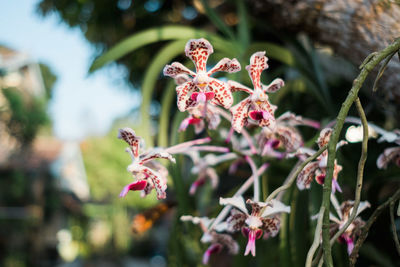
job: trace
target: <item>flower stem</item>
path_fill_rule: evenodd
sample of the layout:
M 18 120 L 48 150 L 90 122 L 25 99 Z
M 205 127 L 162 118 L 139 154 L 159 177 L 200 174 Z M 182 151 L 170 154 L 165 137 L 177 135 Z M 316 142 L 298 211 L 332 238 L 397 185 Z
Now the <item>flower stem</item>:
M 254 178 L 254 202 L 259 202 L 260 198 L 260 186 L 259 177 L 257 173 L 257 168 L 254 161 L 253 160 L 250 156 L 245 156 L 246 161 L 247 161 L 251 168 L 253 175 L 252 175 Z
M 327 174 L 324 182 L 322 206 L 325 208 L 323 220 L 322 233 L 324 256 L 324 260 L 327 267 L 333 267 L 333 263 L 331 251 L 329 228 L 330 223 L 329 219 L 330 203 L 330 197 L 332 184 L 332 180 L 334 168 L 334 163 L 336 156 L 336 148 L 345 119 L 353 102 L 357 99 L 359 91 L 366 78 L 375 66 L 394 52 L 400 50 L 400 38 L 397 39 L 390 45 L 372 57 L 363 67 L 358 77 L 354 80 L 353 85 L 347 97 L 343 103 L 338 115 L 336 124 L 328 145 L 328 155 Z

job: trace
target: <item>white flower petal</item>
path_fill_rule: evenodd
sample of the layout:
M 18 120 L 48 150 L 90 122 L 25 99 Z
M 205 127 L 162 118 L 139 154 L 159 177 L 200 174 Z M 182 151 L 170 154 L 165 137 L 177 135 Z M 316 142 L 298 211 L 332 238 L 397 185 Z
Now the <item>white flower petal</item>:
M 221 206 L 222 205 L 230 205 L 234 207 L 235 207 L 243 212 L 243 213 L 248 214 L 247 208 L 246 207 L 245 202 L 242 196 L 238 196 L 238 197 L 227 198 L 223 198 L 221 197 L 219 202 Z
M 261 216 L 261 217 L 265 217 L 270 216 L 274 214 L 281 213 L 283 212 L 290 213 L 290 206 L 288 206 L 277 200 L 273 199 L 268 203 L 273 205 L 271 206 L 273 207 L 268 207 L 266 208 Z

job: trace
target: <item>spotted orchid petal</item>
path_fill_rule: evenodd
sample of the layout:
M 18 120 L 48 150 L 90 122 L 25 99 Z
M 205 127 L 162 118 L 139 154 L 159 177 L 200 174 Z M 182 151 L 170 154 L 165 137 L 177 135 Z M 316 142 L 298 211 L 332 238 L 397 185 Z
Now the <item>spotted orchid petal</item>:
M 246 207 L 245 202 L 242 196 L 236 196 L 238 197 L 224 198 L 220 197 L 219 204 L 222 205 L 230 205 L 234 207 L 235 207 L 241 211 L 246 214 L 248 214 L 247 208 Z
M 256 52 L 251 56 L 250 61 L 250 65 L 246 66 L 246 70 L 248 71 L 255 89 L 261 89 L 261 83 L 260 79 L 262 71 L 269 67 L 267 63 L 268 59 L 265 55 L 265 52 Z
M 176 87 L 177 97 L 177 105 L 179 110 L 183 112 L 184 111 L 188 109 L 189 107 L 193 106 L 195 102 L 190 98 L 191 93 L 195 91 L 197 89 L 196 88 L 195 84 L 191 81 L 190 81 Z
M 227 83 L 218 80 L 214 78 L 210 78 L 210 82 L 209 80 L 208 85 L 209 90 L 215 94 L 214 101 L 217 104 L 225 108 L 226 109 L 228 109 L 232 106 L 233 102 L 233 97 L 231 92 Z
M 268 204 L 264 211 L 261 215 L 261 217 L 266 217 L 274 215 L 280 213 L 290 213 L 290 206 L 287 206 L 285 205 L 281 202 L 277 200 L 273 199 L 268 203 L 265 204 Z
M 247 93 L 249 94 L 253 94 L 253 90 L 235 81 L 230 80 L 227 82 L 229 87 L 232 93 L 233 92 L 242 91 Z
M 297 178 L 297 185 L 300 191 L 301 190 L 302 190 L 310 188 L 310 185 L 314 177 L 315 171 L 319 168 L 319 164 L 316 160 L 315 162 L 311 162 L 307 164 L 304 168 L 299 174 Z
M 232 115 L 232 121 L 231 123 L 233 128 L 236 132 L 241 133 L 242 129 L 247 122 L 248 112 L 251 102 L 250 98 L 248 97 L 237 104 L 230 109 L 230 111 Z
M 157 199 L 164 199 L 166 198 L 166 194 L 167 184 L 165 179 L 162 175 L 155 171 L 150 169 L 151 168 L 144 167 L 143 172 L 146 176 L 147 178 L 151 180 L 153 184 L 157 194 Z
M 130 149 L 134 157 L 137 158 L 139 157 L 139 145 L 141 138 L 137 136 L 136 135 L 134 131 L 130 128 L 126 127 L 127 128 L 119 129 L 118 136 L 119 139 L 123 139 L 130 147 Z
M 201 39 L 192 39 L 188 41 L 185 47 L 185 52 L 186 56 L 190 58 L 194 63 L 195 64 L 197 73 L 200 72 L 206 72 L 206 65 L 209 55 L 213 53 L 213 48 L 211 44 L 205 39 L 203 38 L 199 38 Z
M 148 152 L 141 155 L 140 158 L 140 164 L 145 164 L 145 163 L 158 158 L 163 159 L 167 159 L 172 162 L 175 163 L 176 161 L 172 156 L 171 154 L 161 149 L 153 149 Z
M 230 232 L 236 232 L 242 229 L 242 228 L 245 224 L 246 218 L 247 220 L 248 215 L 236 209 L 232 209 L 230 215 L 227 219 L 227 231 Z
M 217 72 L 222 71 L 226 72 L 231 73 L 237 72 L 241 70 L 241 68 L 240 64 L 236 58 L 232 59 L 232 60 L 228 58 L 223 58 L 209 71 L 207 73 L 209 76 Z
M 130 190 L 134 191 L 138 191 L 142 190 L 146 187 L 147 183 L 145 180 L 140 180 L 129 184 L 124 187 L 119 196 L 120 197 L 125 197 Z
M 271 216 L 273 217 L 263 218 L 261 219 L 263 224 L 261 228 L 265 231 L 264 238 L 265 239 L 269 238 L 270 237 L 274 237 L 279 233 L 280 227 L 280 220 L 279 216 Z
M 280 142 L 282 143 L 284 147 L 287 152 L 291 152 L 295 151 L 303 145 L 303 140 L 300 133 L 299 132 L 296 128 L 292 127 L 289 127 L 281 126 L 276 128 L 276 133 L 278 137 Z
M 177 85 L 181 85 L 187 82 L 193 80 L 188 76 L 190 75 L 184 74 L 178 74 L 178 76 L 177 74 L 175 78 L 174 76 L 174 80 L 176 84 Z
M 398 147 L 392 147 L 385 149 L 383 153 L 378 157 L 377 162 L 377 167 L 380 169 L 386 169 L 389 163 L 391 162 L 395 162 L 397 164 L 396 165 L 400 167 L 400 146 Z
M 276 121 L 274 115 L 274 113 L 277 107 L 275 105 L 271 105 L 268 100 L 264 100 L 266 101 L 262 101 L 259 105 L 259 109 L 260 108 L 262 112 L 262 116 L 258 121 L 260 127 L 268 127 L 272 129 L 274 129 L 276 125 Z
M 285 84 L 283 80 L 279 78 L 276 78 L 268 85 L 261 84 L 262 86 L 263 91 L 266 93 L 274 93 L 284 86 Z
M 180 75 L 184 74 L 189 75 L 193 77 L 197 76 L 196 75 L 193 71 L 190 70 L 182 64 L 178 62 L 174 62 L 170 65 L 166 65 L 163 70 L 163 74 L 172 78 L 177 78 L 179 74 Z
M 333 129 L 329 128 L 324 128 L 320 133 L 320 135 L 317 141 L 318 146 L 321 148 L 327 144 L 329 143 L 330 137 L 333 131 Z

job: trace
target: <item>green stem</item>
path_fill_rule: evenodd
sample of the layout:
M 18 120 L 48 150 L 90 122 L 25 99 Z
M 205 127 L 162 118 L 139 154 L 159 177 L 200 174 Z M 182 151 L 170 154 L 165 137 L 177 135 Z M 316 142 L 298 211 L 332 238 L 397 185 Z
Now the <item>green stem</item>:
M 400 49 L 400 39 L 396 39 L 393 43 L 378 53 L 367 63 L 365 65 L 356 79 L 355 79 L 346 99 L 343 103 L 338 115 L 336 124 L 328 145 L 328 152 L 327 175 L 324 184 L 322 205 L 325 209 L 323 220 L 322 231 L 324 258 L 327 267 L 333 267 L 333 262 L 332 258 L 330 240 L 329 228 L 330 222 L 329 218 L 330 204 L 330 197 L 334 167 L 334 163 L 336 156 L 336 146 L 339 140 L 340 134 L 346 117 L 352 104 L 358 96 L 359 91 L 366 78 L 373 68 L 383 60 L 394 52 Z
M 361 198 L 361 193 L 362 189 L 363 179 L 364 168 L 367 156 L 368 140 L 368 123 L 364 111 L 358 97 L 355 102 L 358 111 L 360 116 L 363 128 L 363 133 L 362 150 L 361 155 L 358 166 L 357 179 L 356 191 L 355 196 L 354 206 L 352 212 L 349 217 L 347 221 L 331 239 L 331 246 L 338 237 L 346 230 L 356 217 L 358 208 Z
M 326 145 L 321 148 L 315 153 L 300 164 L 300 165 L 296 170 L 296 171 L 292 173 L 290 177 L 286 183 L 275 190 L 269 195 L 265 202 L 268 202 L 272 200 L 276 195 L 282 191 L 286 190 L 291 187 L 291 186 L 296 179 L 298 175 L 307 164 L 318 157 L 327 147 L 327 145 Z
M 376 209 L 368 220 L 365 225 L 361 230 L 361 232 L 355 244 L 352 252 L 349 258 L 350 258 L 350 262 L 349 266 L 352 267 L 355 265 L 358 255 L 359 250 L 361 246 L 364 242 L 368 235 L 369 230 L 373 224 L 386 207 L 387 207 L 392 203 L 394 203 L 400 199 L 400 189 L 398 189 L 392 197 L 391 197 L 385 202 L 376 208 Z

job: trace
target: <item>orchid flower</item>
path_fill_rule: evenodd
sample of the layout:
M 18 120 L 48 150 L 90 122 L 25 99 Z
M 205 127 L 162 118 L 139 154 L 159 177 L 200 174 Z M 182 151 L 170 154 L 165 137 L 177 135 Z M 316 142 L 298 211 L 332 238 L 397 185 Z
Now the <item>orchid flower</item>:
M 179 129 L 179 131 L 185 131 L 189 125 L 194 125 L 195 129 L 195 133 L 198 134 L 202 132 L 205 128 L 205 124 L 204 120 L 206 121 L 209 129 L 213 130 L 217 129 L 218 126 L 221 120 L 220 115 L 217 110 L 215 105 L 209 104 L 200 103 L 193 107 L 188 108 L 187 110 L 190 115 L 181 122 Z
M 330 230 L 333 234 L 339 230 L 347 221 L 349 217 L 352 212 L 354 205 L 354 201 L 344 201 L 340 207 L 335 207 L 339 218 L 336 217 L 332 214 L 329 215 L 332 222 L 331 227 L 330 225 Z M 359 234 L 361 229 L 365 223 L 360 217 L 356 217 L 355 219 L 338 239 L 339 242 L 345 242 L 347 245 L 347 251 L 349 255 L 350 255 L 354 247 L 354 240 Z M 357 211 L 356 216 L 364 210 L 369 207 L 370 207 L 370 203 L 368 201 L 364 201 L 359 204 Z
M 297 185 L 300 190 L 306 189 L 310 188 L 311 183 L 314 177 L 318 184 L 323 185 L 325 180 L 327 167 L 328 151 L 326 150 L 314 161 L 312 161 L 306 165 L 302 171 L 299 174 L 297 178 Z M 317 142 L 320 149 L 328 143 L 333 130 L 330 128 L 324 128 L 320 133 L 320 135 Z M 332 189 L 334 193 L 337 189 L 340 193 L 342 191 L 337 181 L 338 175 L 341 170 L 342 170 L 342 166 L 337 164 L 337 162 L 335 159 L 332 183 L 333 184 Z M 339 142 L 337 148 L 348 143 L 343 141 Z
M 258 136 L 258 141 L 257 142 L 261 150 L 261 155 L 264 156 L 266 155 L 274 157 L 281 158 L 285 157 L 286 153 L 294 152 L 303 146 L 303 141 L 302 137 L 300 133 L 294 126 L 301 125 L 305 125 L 317 128 L 321 127 L 319 123 L 308 119 L 304 119 L 300 116 L 296 116 L 296 115 L 290 112 L 286 112 L 276 119 L 276 127 L 273 129 L 266 127 L 263 128 L 261 132 Z M 281 147 L 285 148 L 284 149 L 284 153 L 275 150 Z
M 260 79 L 261 73 L 264 69 L 269 68 L 267 63 L 268 59 L 265 55 L 265 52 L 255 52 L 250 59 L 250 64 L 246 68 L 251 78 L 254 88 L 253 90 L 241 84 L 234 81 L 227 81 L 232 92 L 239 91 L 243 91 L 249 94 L 249 96 L 234 106 L 230 109 L 232 116 L 232 126 L 239 134 L 248 121 L 248 117 L 257 122 L 260 127 L 269 127 L 274 128 L 275 124 L 275 120 L 274 113 L 277 107 L 271 104 L 268 100 L 268 96 L 266 93 L 271 93 L 275 92 L 285 85 L 284 84 L 283 80 L 278 78 L 273 81 L 267 86 L 262 84 Z
M 208 178 L 211 182 L 211 186 L 215 189 L 218 185 L 219 181 L 219 177 L 216 170 L 212 167 L 220 163 L 237 158 L 237 155 L 234 153 L 228 153 L 221 155 L 217 156 L 214 154 L 208 154 L 204 157 L 200 157 L 199 151 L 188 151 L 183 153 L 190 157 L 194 165 L 191 170 L 191 174 L 197 174 L 198 176 L 196 180 L 192 184 L 189 191 L 190 195 L 194 195 L 198 188 L 198 187 L 203 186 Z
M 158 158 L 167 159 L 175 163 L 175 159 L 167 152 L 160 149 L 153 149 L 147 152 L 140 154 L 139 151 L 139 146 L 141 138 L 137 136 L 133 130 L 129 128 L 124 128 L 119 130 L 118 138 L 124 140 L 129 146 L 126 151 L 132 156 L 132 163 L 126 169 L 136 177 L 136 181 L 125 186 L 120 195 L 120 197 L 124 197 L 131 190 L 142 190 L 145 195 L 149 194 L 153 188 L 156 190 L 158 199 L 166 198 L 167 180 L 165 173 L 163 174 L 145 165 L 151 164 L 152 160 Z M 164 170 L 159 168 L 159 165 L 153 163 L 153 166 L 158 167 L 159 170 Z
M 392 147 L 386 148 L 382 154 L 381 153 L 377 160 L 377 167 L 380 169 L 386 169 L 388 165 L 390 162 L 394 162 L 399 168 L 400 166 L 400 146 L 396 146 L 398 147 Z
M 290 212 L 290 208 L 279 201 L 274 199 L 267 203 L 263 202 L 255 202 L 249 199 L 246 203 L 250 204 L 251 208 L 251 213 L 248 211 L 243 197 L 239 196 L 238 197 L 226 198 L 220 198 L 220 205 L 231 205 L 238 209 L 233 209 L 230 216 L 227 220 L 228 225 L 226 230 L 233 232 L 241 230 L 243 234 L 248 238 L 248 242 L 245 251 L 244 255 L 248 255 L 250 252 L 254 257 L 256 253 L 255 240 L 261 238 L 264 233 L 268 237 L 275 237 L 279 231 L 280 225 L 280 214 L 284 212 L 288 213 Z
M 176 79 L 178 75 L 185 74 L 193 77 L 182 84 L 176 87 L 177 97 L 177 103 L 179 111 L 184 111 L 198 103 L 204 103 L 208 100 L 215 104 L 220 105 L 227 109 L 233 104 L 233 97 L 228 85 L 226 83 L 211 77 L 211 75 L 219 71 L 224 71 L 230 73 L 240 71 L 240 63 L 235 59 L 222 58 L 213 68 L 208 71 L 206 70 L 206 66 L 209 55 L 213 53 L 213 48 L 209 42 L 203 38 L 200 39 L 192 39 L 188 41 L 185 47 L 185 54 L 194 62 L 196 69 L 196 73 L 190 70 L 180 63 L 176 62 L 165 66 L 163 71 L 164 75 Z
M 234 255 L 238 253 L 239 247 L 237 243 L 230 235 L 218 233 L 220 231 L 226 231 L 226 223 L 221 223 L 215 226 L 213 231 L 209 232 L 208 229 L 214 220 L 215 219 L 210 219 L 206 217 L 181 216 L 181 221 L 189 221 L 200 226 L 204 233 L 201 239 L 201 243 L 212 243 L 207 249 L 203 255 L 202 264 L 208 264 L 210 256 L 217 253 L 222 252 L 223 248 L 227 248 L 229 254 Z

